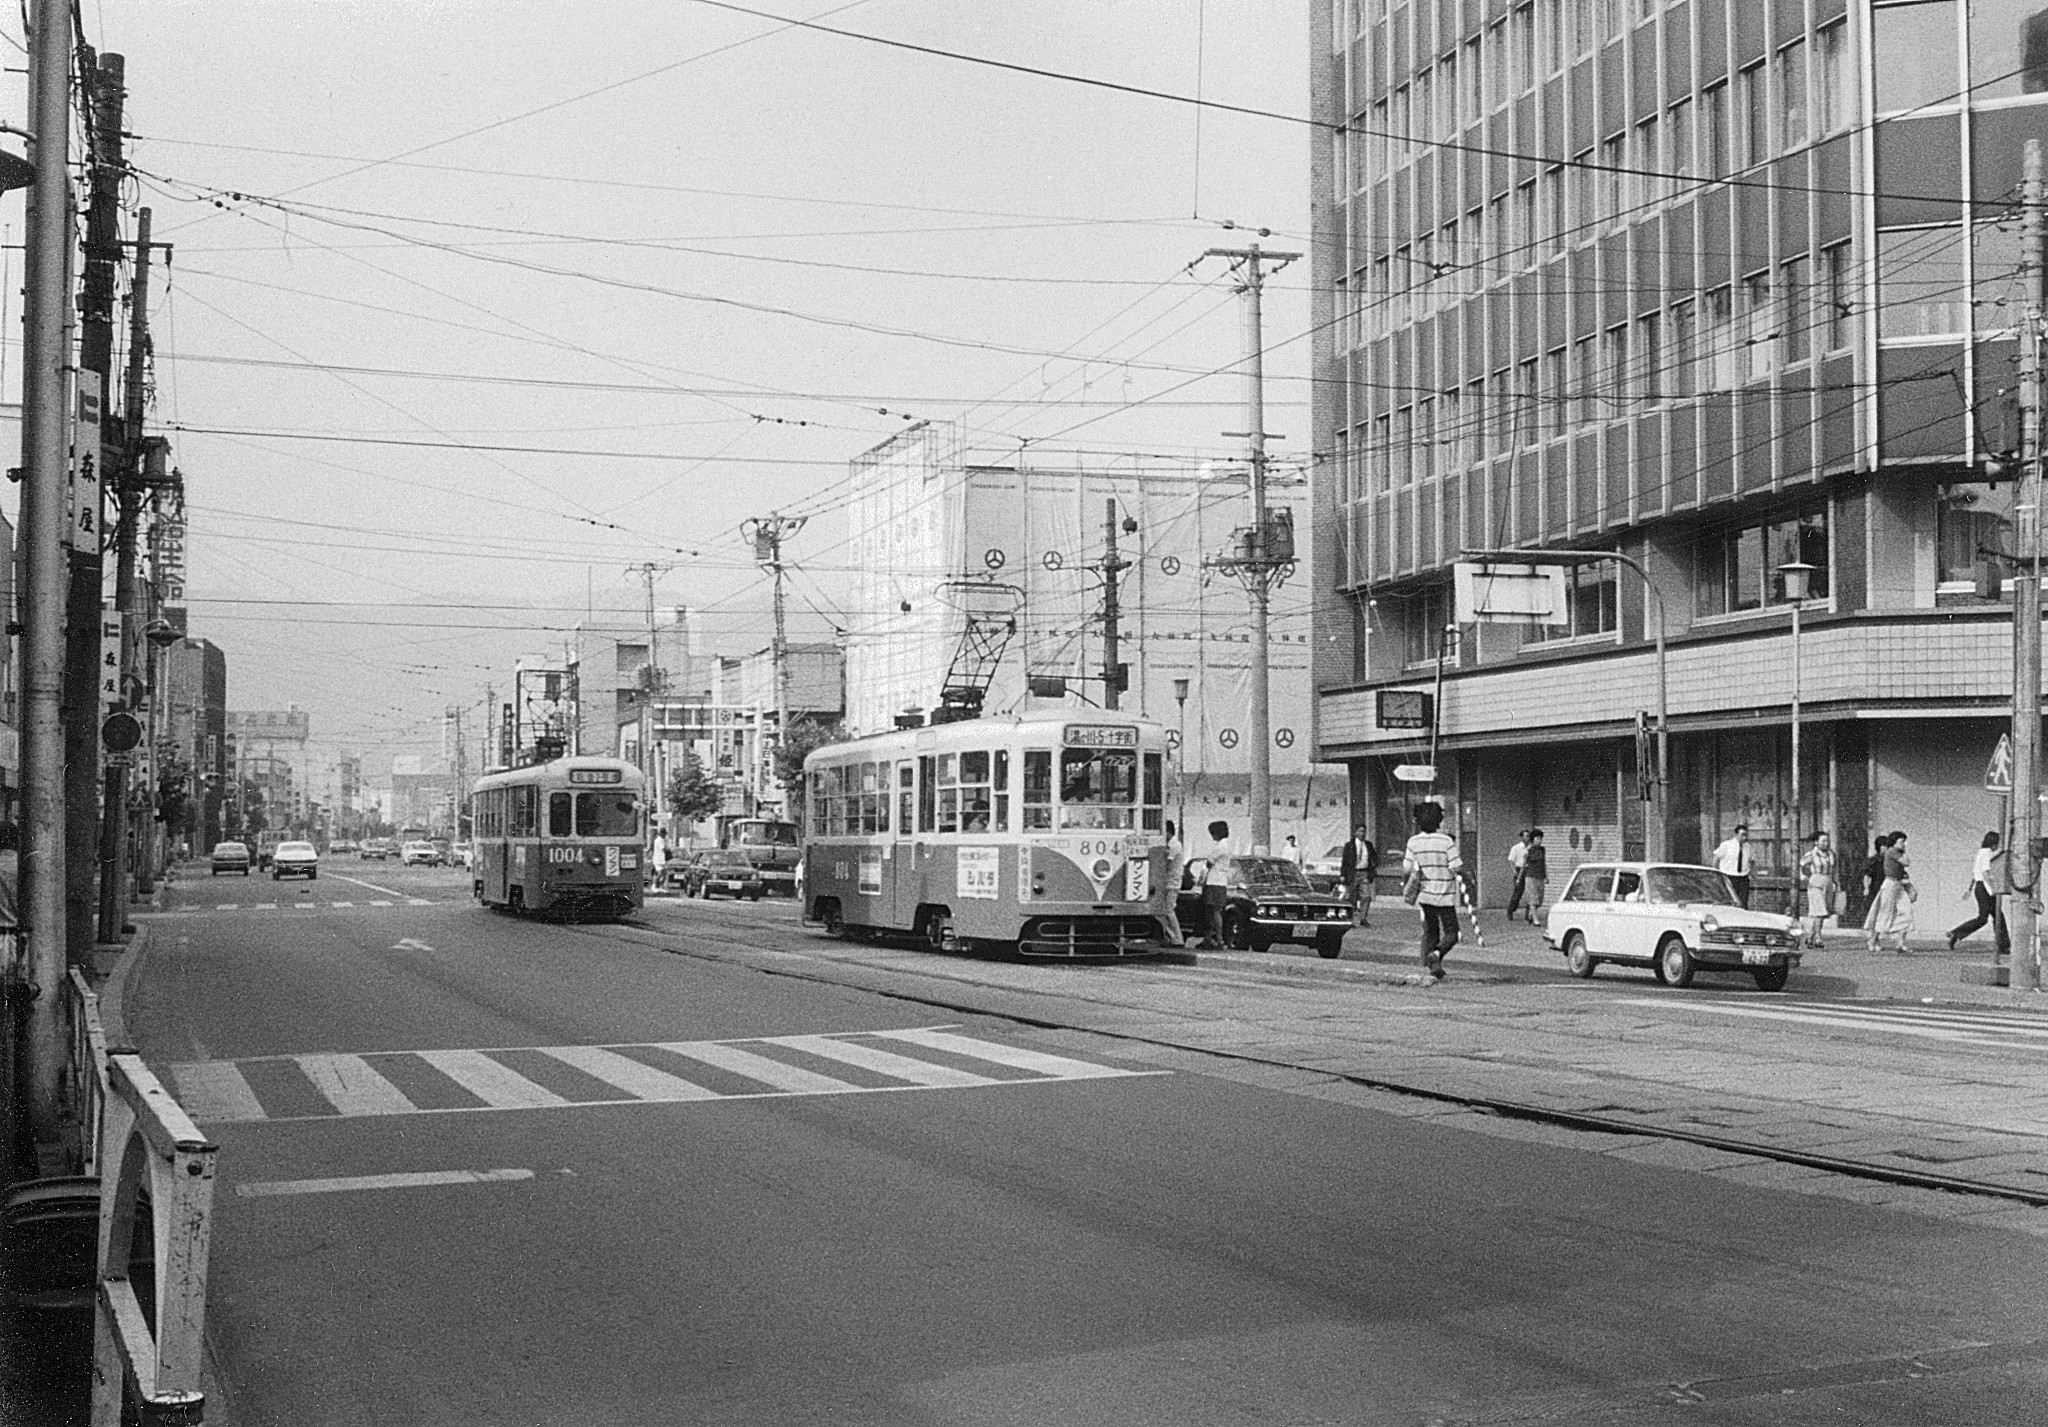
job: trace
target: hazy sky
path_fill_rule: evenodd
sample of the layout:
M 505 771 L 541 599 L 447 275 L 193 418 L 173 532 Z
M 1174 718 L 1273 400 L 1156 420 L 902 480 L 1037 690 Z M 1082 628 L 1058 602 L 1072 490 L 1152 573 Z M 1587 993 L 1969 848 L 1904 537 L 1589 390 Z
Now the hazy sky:
M 1268 247 L 1306 247 L 1308 131 L 1299 124 L 1205 112 L 1189 107 L 808 31 L 701 3 L 193 3 L 85 0 L 87 37 L 126 57 L 138 196 L 175 252 L 154 288 L 157 407 L 189 486 L 191 628 L 227 649 L 234 707 L 307 706 L 320 742 L 383 754 L 436 749 L 442 708 L 476 705 L 517 654 L 559 647 L 559 630 L 585 611 L 636 611 L 643 594 L 628 565 L 665 563 L 660 602 L 701 609 L 700 631 L 728 653 L 767 643 L 765 585 L 736 529 L 745 517 L 781 508 L 815 517 L 788 549 L 809 628 L 856 623 L 842 545 L 846 461 L 916 419 L 955 420 L 980 454 L 1138 451 L 1226 456 L 1239 452 L 1241 377 L 1191 379 L 1235 361 L 1242 342 L 1240 305 L 1205 247 L 1246 241 L 1221 222 L 1273 229 Z M 1308 107 L 1306 6 L 1234 0 L 882 0 L 801 7 L 757 6 L 891 39 L 1300 116 Z M 1269 429 L 1307 443 L 1305 261 L 1268 287 Z M 22 198 L 0 205 L 18 243 Z M 6 118 L 26 112 L 13 74 Z

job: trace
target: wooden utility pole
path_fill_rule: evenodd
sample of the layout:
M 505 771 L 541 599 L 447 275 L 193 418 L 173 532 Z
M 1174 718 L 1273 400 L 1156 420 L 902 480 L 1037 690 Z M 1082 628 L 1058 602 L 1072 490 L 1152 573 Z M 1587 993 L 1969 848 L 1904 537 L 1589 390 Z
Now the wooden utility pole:
M 1244 582 L 1251 603 L 1250 704 L 1246 741 L 1249 758 L 1251 837 L 1253 845 L 1271 851 L 1271 768 L 1269 612 L 1271 590 L 1293 559 L 1292 549 L 1281 551 L 1275 542 L 1276 529 L 1267 509 L 1263 384 L 1262 290 L 1264 279 L 1302 254 L 1264 251 L 1255 244 L 1243 249 L 1211 248 L 1204 255 L 1229 258 L 1239 276 L 1239 290 L 1246 298 L 1246 389 L 1252 518 L 1249 539 L 1226 565 Z
M 1120 573 L 1130 567 L 1130 562 L 1121 558 L 1118 549 L 1118 523 L 1115 497 L 1107 497 L 1106 502 L 1104 558 L 1101 567 L 1103 582 L 1103 671 L 1104 689 L 1103 708 L 1117 710 L 1123 686 L 1120 667 Z
M 2042 513 L 2043 293 L 2048 215 L 2044 215 L 2042 142 L 2030 138 L 2024 148 L 2022 199 L 2022 266 L 2023 319 L 2020 396 L 2021 428 L 2020 477 L 2015 509 L 2019 568 L 2014 583 L 2013 792 L 2008 862 L 2014 890 L 2009 899 L 2008 924 L 2011 942 L 2010 988 L 2031 992 L 2041 986 L 2039 947 L 2042 741 Z
M 743 524 L 741 532 L 754 542 L 756 564 L 771 574 L 773 582 L 773 620 L 772 671 L 777 719 L 775 745 L 767 766 L 768 777 L 774 781 L 781 751 L 787 740 L 789 726 L 785 577 L 786 565 L 782 558 L 782 542 L 803 528 L 809 517 L 787 517 L 772 512 L 768 517 L 754 518 Z M 785 793 L 783 808 L 785 817 L 790 811 L 790 800 Z

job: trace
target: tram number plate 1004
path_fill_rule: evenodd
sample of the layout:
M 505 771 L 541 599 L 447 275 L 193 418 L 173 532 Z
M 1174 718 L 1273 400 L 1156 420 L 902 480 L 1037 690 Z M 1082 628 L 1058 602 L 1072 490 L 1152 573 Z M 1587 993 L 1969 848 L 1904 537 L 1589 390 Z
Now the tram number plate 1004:
M 551 864 L 576 864 L 582 860 L 582 849 L 574 847 L 551 847 L 546 850 L 546 861 Z

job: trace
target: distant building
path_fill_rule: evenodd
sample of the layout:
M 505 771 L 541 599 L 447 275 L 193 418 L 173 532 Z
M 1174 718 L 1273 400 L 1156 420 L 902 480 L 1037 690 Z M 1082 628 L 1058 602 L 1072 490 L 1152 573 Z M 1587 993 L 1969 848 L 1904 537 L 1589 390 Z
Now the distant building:
M 1197 828 L 1218 817 L 1247 830 L 1250 606 L 1244 589 L 1211 562 L 1232 552 L 1235 535 L 1251 521 L 1245 468 L 1119 458 L 1095 468 L 971 464 L 958 458 L 949 429 L 925 424 L 895 437 L 855 461 L 849 532 L 861 617 L 846 644 L 849 731 L 865 734 L 889 728 L 906 708 L 929 713 L 951 676 L 987 679 L 986 712 L 1065 704 L 1078 712 L 1104 703 L 1101 563 L 1109 508 L 1114 505 L 1119 558 L 1131 562 L 1121 579 L 1120 661 L 1128 679 L 1119 707 L 1155 719 L 1185 743 L 1175 804 Z M 1269 476 L 1269 507 L 1293 514 L 1301 565 L 1273 595 L 1270 622 L 1270 725 L 1274 840 L 1292 834 L 1317 853 L 1343 837 L 1347 817 L 1344 771 L 1310 764 L 1308 485 L 1302 465 L 1276 460 Z M 1175 697 L 1179 680 L 1187 681 L 1185 706 Z
M 187 637 L 168 645 L 163 654 L 165 758 L 159 760 L 160 788 L 165 775 L 181 777 L 186 797 L 178 825 L 167 829 L 174 840 L 182 838 L 193 850 L 205 852 L 222 837 L 223 807 L 233 787 L 227 703 L 227 662 L 225 652 L 208 640 Z
M 415 755 L 398 755 L 391 760 L 391 821 L 400 828 L 424 828 L 434 835 L 453 836 L 456 823 L 454 772 L 447 764 Z

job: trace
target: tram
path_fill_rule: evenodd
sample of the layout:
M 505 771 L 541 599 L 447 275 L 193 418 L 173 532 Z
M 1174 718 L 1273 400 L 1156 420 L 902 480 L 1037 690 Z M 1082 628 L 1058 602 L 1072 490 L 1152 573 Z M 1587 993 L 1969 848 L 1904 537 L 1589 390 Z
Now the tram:
M 936 950 L 993 942 L 1034 957 L 1126 957 L 1156 954 L 1176 945 L 1170 913 L 1177 890 L 1166 886 L 1165 792 L 1166 738 L 1160 725 L 1114 711 L 1037 710 L 885 733 L 815 750 L 805 761 L 804 916 L 837 937 L 900 933 L 921 937 Z
M 473 891 L 480 903 L 509 911 L 617 918 L 636 910 L 643 904 L 643 773 L 619 759 L 577 756 L 487 774 L 476 782 L 470 801 L 473 832 Z

